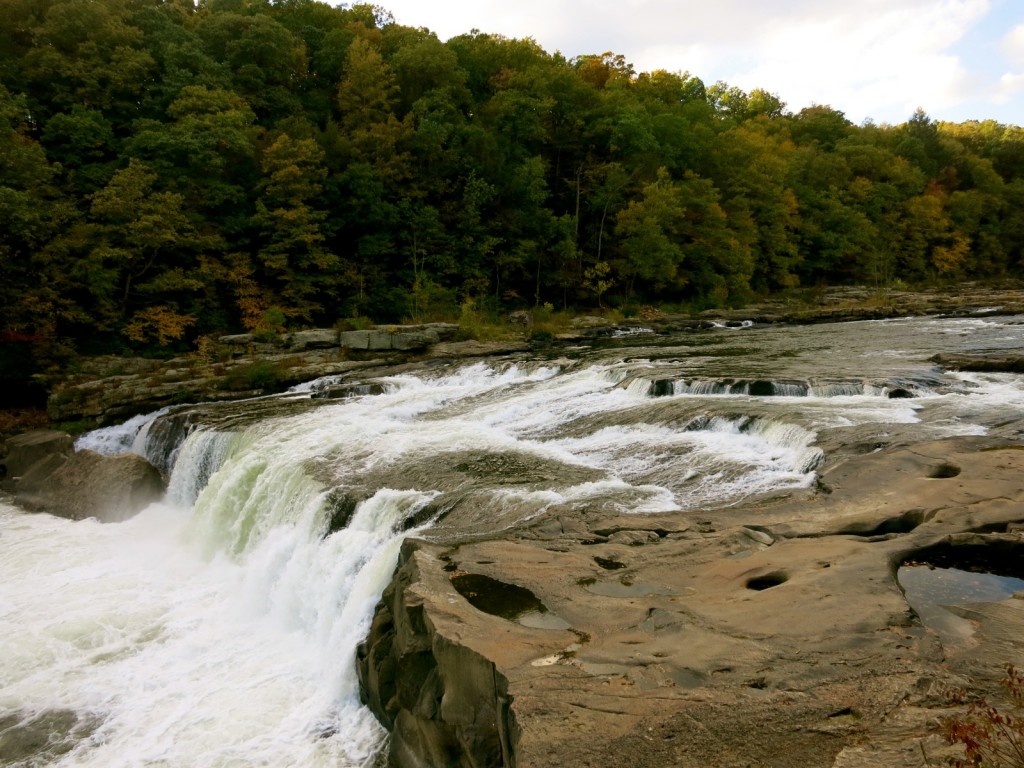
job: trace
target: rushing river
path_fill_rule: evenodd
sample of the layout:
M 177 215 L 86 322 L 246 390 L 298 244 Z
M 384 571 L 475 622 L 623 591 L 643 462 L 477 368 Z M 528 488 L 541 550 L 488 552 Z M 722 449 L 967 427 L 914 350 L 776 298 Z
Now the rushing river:
M 997 352 L 1024 349 L 1024 317 L 978 319 L 916 319 L 785 328 L 717 329 L 668 337 L 642 333 L 536 356 L 483 363 L 442 364 L 373 381 L 375 394 L 332 400 L 313 397 L 332 382 L 316 382 L 279 397 L 154 414 L 81 437 L 78 446 L 109 453 L 132 450 L 147 456 L 170 477 L 167 498 L 125 523 L 103 525 L 24 513 L 0 502 L 0 765 L 221 767 L 236 766 L 364 766 L 372 763 L 385 735 L 360 704 L 352 659 L 406 535 L 481 535 L 569 506 L 638 514 L 739 504 L 757 495 L 810 486 L 821 465 L 845 453 L 952 435 L 1020 434 L 1024 389 L 1019 375 L 944 373 L 927 360 L 937 352 Z

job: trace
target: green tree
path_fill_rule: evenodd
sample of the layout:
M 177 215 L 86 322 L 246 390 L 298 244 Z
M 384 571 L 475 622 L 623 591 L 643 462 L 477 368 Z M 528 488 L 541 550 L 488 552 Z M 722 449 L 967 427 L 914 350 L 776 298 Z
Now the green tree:
M 33 44 L 21 62 L 44 115 L 59 111 L 69 111 L 77 105 L 127 116 L 133 114 L 154 69 L 154 59 L 142 46 L 143 33 L 131 24 L 131 10 L 128 0 L 105 0 L 99 3 L 88 0 L 52 0 L 47 6 L 41 23 L 33 32 Z
M 198 86 L 186 86 L 167 110 L 169 120 L 165 122 L 147 120 L 139 122 L 135 136 L 128 142 L 127 152 L 155 170 L 166 184 L 184 197 L 186 207 L 215 220 L 247 219 L 249 213 L 243 210 L 248 198 L 247 188 L 254 186 L 258 171 L 255 160 L 255 144 L 259 131 L 256 125 L 256 117 L 246 101 L 235 93 Z
M 0 330 L 54 336 L 59 317 L 70 312 L 69 297 L 56 290 L 44 272 L 44 264 L 41 254 L 53 238 L 74 221 L 75 209 L 60 193 L 56 185 L 56 171 L 48 162 L 43 148 L 29 135 L 27 98 L 12 94 L 0 83 L 0 222 L 0 269 L 5 277 L 0 283 Z
M 317 206 L 321 198 L 326 171 L 323 152 L 314 140 L 308 139 L 295 140 L 283 133 L 264 151 L 261 162 L 263 177 L 260 183 L 254 223 L 261 235 L 257 256 L 272 292 L 266 309 L 273 305 L 281 306 L 287 316 L 308 322 L 323 316 L 325 299 L 336 298 L 339 258 L 325 247 L 324 224 L 327 216 Z
M 208 55 L 227 66 L 231 71 L 232 90 L 244 98 L 256 114 L 271 125 L 301 109 L 298 93 L 306 79 L 308 71 L 307 51 L 303 40 L 266 13 L 248 14 L 222 12 L 200 15 L 197 32 Z
M 732 127 L 719 136 L 718 150 L 713 158 L 711 175 L 722 192 L 722 204 L 730 219 L 738 224 L 745 221 L 752 223 L 754 228 L 742 227 L 736 234 L 751 249 L 754 259 L 753 286 L 759 290 L 770 290 L 795 285 L 798 279 L 796 273 L 801 257 L 796 235 L 799 224 L 799 204 L 795 193 L 788 183 L 789 167 L 795 147 L 786 135 L 773 132 L 766 121 L 754 120 Z
M 742 298 L 747 290 L 752 268 L 749 252 L 730 229 L 726 213 L 719 203 L 718 192 L 710 181 L 688 171 L 679 181 L 672 181 L 666 169 L 661 168 L 654 182 L 643 187 L 641 199 L 632 201 L 617 216 L 616 233 L 625 261 L 622 271 L 630 284 L 630 292 L 637 279 L 657 292 L 667 290 L 667 295 L 673 298 L 685 296 L 721 303 Z
M 203 289 L 203 282 L 195 273 L 195 261 L 183 257 L 201 244 L 183 209 L 185 201 L 180 194 L 156 190 L 157 173 L 133 159 L 127 167 L 116 172 L 110 182 L 91 197 L 91 213 L 98 226 L 87 264 L 87 283 L 101 327 L 124 327 L 129 338 L 136 341 L 156 340 L 162 343 L 181 338 L 197 317 L 185 310 L 192 296 Z

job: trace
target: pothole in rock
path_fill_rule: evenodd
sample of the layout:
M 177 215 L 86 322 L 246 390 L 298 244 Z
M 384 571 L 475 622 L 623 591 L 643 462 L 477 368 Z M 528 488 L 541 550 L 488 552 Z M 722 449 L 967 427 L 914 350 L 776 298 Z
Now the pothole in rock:
M 783 571 L 776 571 L 764 575 L 751 578 L 746 583 L 746 588 L 755 591 L 763 591 L 780 585 L 786 582 L 789 578 L 788 574 Z
M 927 477 L 931 479 L 947 479 L 959 476 L 961 472 L 961 468 L 955 464 L 945 462 L 929 467 Z
M 906 557 L 897 569 L 897 580 L 909 604 L 925 627 L 937 633 L 945 645 L 950 646 L 963 644 L 971 638 L 975 625 L 957 614 L 957 609 L 980 603 L 998 602 L 1017 596 L 1024 596 L 1024 543 L 1015 537 L 995 536 L 973 536 L 966 542 L 946 542 L 914 553 Z
M 459 572 L 450 577 L 452 585 L 473 607 L 485 613 L 503 618 L 531 628 L 544 629 L 568 629 L 570 625 L 554 613 L 550 612 L 541 600 L 530 590 L 520 586 L 495 579 L 482 574 Z

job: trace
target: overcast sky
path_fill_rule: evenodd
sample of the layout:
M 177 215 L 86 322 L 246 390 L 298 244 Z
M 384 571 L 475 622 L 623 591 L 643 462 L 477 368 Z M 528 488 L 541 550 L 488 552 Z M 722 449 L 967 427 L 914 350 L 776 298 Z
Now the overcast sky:
M 747 91 L 760 87 L 778 95 L 792 112 L 813 104 L 826 104 L 844 112 L 852 122 L 902 123 L 920 106 L 934 119 L 958 121 L 992 118 L 1004 123 L 1024 125 L 1024 0 L 586 0 L 379 0 L 378 4 L 391 11 L 399 24 L 432 29 L 442 40 L 477 29 L 510 37 L 531 37 L 549 52 L 559 51 L 567 57 L 609 51 L 623 55 L 640 71 L 665 70 L 692 73 L 709 85 L 719 80 Z

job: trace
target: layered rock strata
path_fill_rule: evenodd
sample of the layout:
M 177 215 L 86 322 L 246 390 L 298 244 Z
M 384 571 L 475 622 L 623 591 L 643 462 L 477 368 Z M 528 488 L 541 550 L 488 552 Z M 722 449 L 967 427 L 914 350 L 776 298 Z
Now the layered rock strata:
M 197 354 L 166 360 L 114 357 L 98 357 L 83 361 L 78 371 L 68 375 L 54 387 L 47 404 L 48 415 L 55 422 L 87 421 L 96 425 L 106 425 L 174 404 L 243 399 L 283 390 L 288 387 L 322 377 L 346 375 L 422 352 L 431 344 L 453 338 L 459 326 L 439 323 L 415 326 L 385 327 L 373 330 L 342 333 L 332 329 L 313 329 L 267 339 L 250 334 L 223 336 Z M 352 334 L 365 339 L 384 339 L 388 342 L 354 347 L 350 342 Z M 359 356 L 359 351 L 372 352 L 374 356 Z M 355 350 L 358 358 L 348 355 Z

